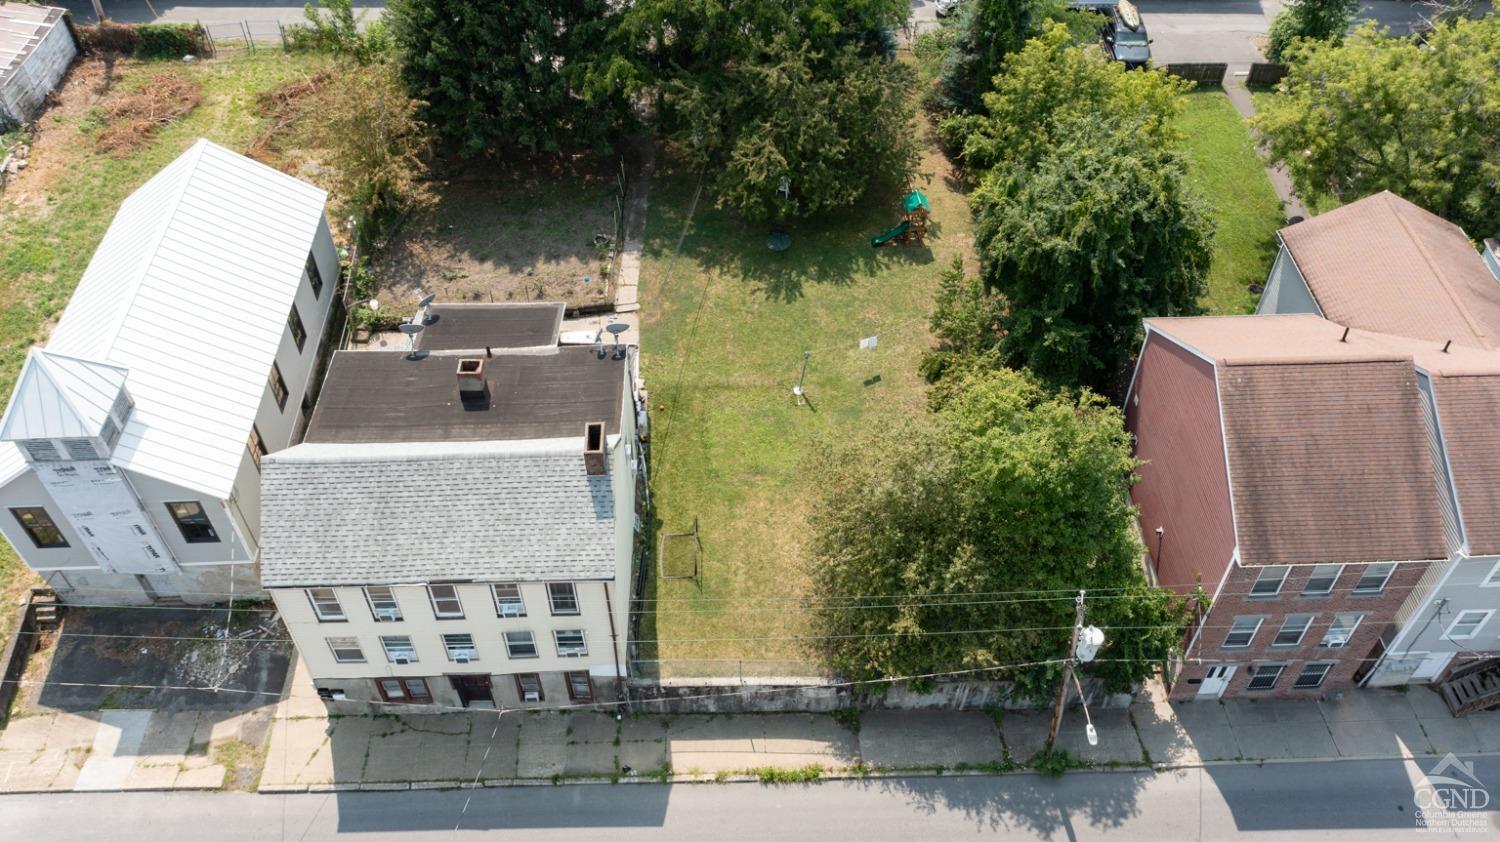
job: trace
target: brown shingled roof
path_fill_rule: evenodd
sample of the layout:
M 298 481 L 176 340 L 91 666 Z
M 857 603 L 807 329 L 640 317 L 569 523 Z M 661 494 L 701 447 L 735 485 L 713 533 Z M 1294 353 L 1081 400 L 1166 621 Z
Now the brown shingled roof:
M 1435 341 L 1450 340 L 1482 348 L 1500 348 L 1500 286 L 1459 227 L 1387 191 L 1357 201 L 1280 231 L 1281 237 L 1324 315 L 1334 322 L 1368 330 Z
M 1500 554 L 1500 406 L 1500 375 L 1447 376 L 1434 379 L 1434 390 L 1454 485 L 1471 555 Z
M 1447 557 L 1441 513 L 1411 361 L 1379 361 L 1220 365 L 1219 380 L 1240 555 L 1244 564 L 1316 563 L 1438 559 Z

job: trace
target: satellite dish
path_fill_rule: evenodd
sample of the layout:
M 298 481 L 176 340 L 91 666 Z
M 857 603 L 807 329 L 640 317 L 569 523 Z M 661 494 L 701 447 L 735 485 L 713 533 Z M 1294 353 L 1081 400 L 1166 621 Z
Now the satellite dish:
M 428 294 L 420 298 L 417 306 L 420 308 L 425 308 L 432 304 L 435 299 L 435 294 Z
M 424 325 L 413 323 L 403 323 L 398 326 L 399 331 L 409 336 L 414 336 L 419 333 L 424 329 Z
M 629 330 L 629 326 L 623 323 L 612 323 L 605 326 L 605 330 L 615 336 L 617 342 L 620 335 Z

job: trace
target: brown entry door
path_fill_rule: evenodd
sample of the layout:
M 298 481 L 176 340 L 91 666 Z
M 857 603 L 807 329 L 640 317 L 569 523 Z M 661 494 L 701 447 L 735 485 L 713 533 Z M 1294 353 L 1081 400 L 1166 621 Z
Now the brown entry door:
M 489 675 L 455 675 L 449 677 L 464 707 L 468 707 L 471 702 L 478 702 L 493 703 L 493 697 L 491 689 L 491 679 Z

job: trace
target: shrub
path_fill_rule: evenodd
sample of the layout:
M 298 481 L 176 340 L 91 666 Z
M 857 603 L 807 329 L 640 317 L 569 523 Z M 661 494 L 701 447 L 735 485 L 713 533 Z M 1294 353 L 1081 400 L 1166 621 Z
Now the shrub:
M 180 58 L 187 55 L 206 52 L 206 40 L 203 28 L 196 24 L 141 24 L 136 27 L 136 33 L 139 39 L 134 51 L 136 57 L 149 59 Z
M 1272 62 L 1286 62 L 1288 49 L 1294 40 L 1299 38 L 1340 43 L 1360 6 L 1358 0 L 1295 0 L 1283 8 L 1272 21 L 1269 29 L 1266 55 Z

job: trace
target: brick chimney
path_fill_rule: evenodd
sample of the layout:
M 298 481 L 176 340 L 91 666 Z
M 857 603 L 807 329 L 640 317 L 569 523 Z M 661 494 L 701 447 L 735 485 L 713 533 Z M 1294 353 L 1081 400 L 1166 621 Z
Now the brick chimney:
M 603 422 L 588 422 L 585 428 L 584 455 L 584 461 L 587 474 L 592 476 L 603 475 L 607 473 L 604 426 Z

